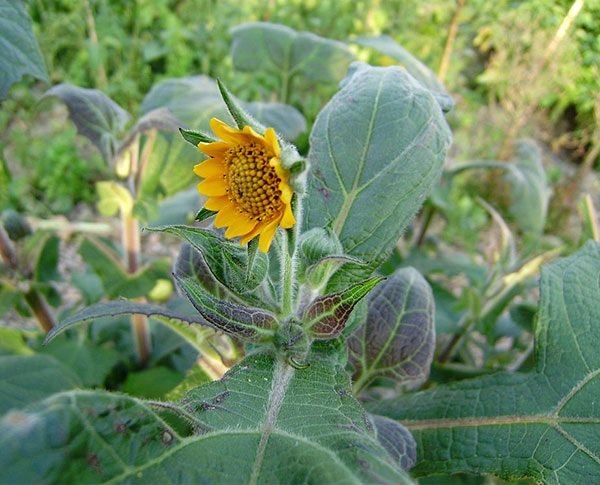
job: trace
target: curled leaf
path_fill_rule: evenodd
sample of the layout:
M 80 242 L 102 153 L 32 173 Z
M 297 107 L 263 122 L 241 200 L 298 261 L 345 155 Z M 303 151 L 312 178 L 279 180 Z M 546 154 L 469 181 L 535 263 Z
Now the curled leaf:
M 386 278 L 378 277 L 374 277 L 370 279 L 354 285 L 344 291 L 319 297 L 312 302 L 305 311 L 303 318 L 306 327 L 314 338 L 319 339 L 329 339 L 337 337 L 341 334 L 356 304 L 374 288 L 379 283 Z
M 208 293 L 198 282 L 195 278 L 185 277 L 175 274 L 176 281 L 195 308 L 210 326 L 236 337 L 256 342 L 271 340 L 278 323 L 276 317 L 267 311 L 257 308 L 222 300 Z

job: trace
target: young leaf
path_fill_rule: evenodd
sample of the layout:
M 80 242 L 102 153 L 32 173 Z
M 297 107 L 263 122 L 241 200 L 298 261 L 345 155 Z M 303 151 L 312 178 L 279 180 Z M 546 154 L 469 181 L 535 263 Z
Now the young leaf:
M 385 35 L 374 37 L 360 37 L 351 39 L 351 42 L 374 49 L 396 60 L 418 81 L 425 87 L 430 90 L 437 100 L 441 108 L 445 112 L 450 111 L 454 106 L 454 101 L 442 83 L 437 77 L 434 72 L 409 52 L 397 43 L 390 37 Z
M 208 324 L 212 327 L 234 336 L 252 341 L 261 341 L 271 339 L 278 324 L 276 317 L 264 310 L 234 303 L 214 297 L 201 286 L 195 278 L 183 277 L 175 274 L 176 281 L 192 304 Z
M 309 331 L 312 336 L 317 339 L 329 339 L 338 337 L 343 331 L 352 311 L 357 303 L 364 297 L 378 284 L 386 278 L 374 277 L 359 284 L 358 283 L 339 293 L 331 294 L 319 297 L 312 302 L 304 312 L 303 319 L 305 328 Z
M 113 482 L 247 483 L 283 482 L 340 483 L 411 483 L 410 479 L 378 442 L 365 412 L 351 394 L 347 375 L 327 361 L 316 360 L 309 368 L 298 370 L 279 362 L 270 355 L 258 354 L 249 357 L 225 375 L 221 381 L 212 382 L 189 393 L 182 406 L 166 403 L 162 405 L 191 421 L 200 434 L 182 438 L 140 400 L 102 392 L 73 391 L 59 394 L 21 411 L 8 414 L 0 423 L 0 483 L 72 482 Z M 31 466 L 34 456 L 37 466 Z
M 57 392 L 68 390 L 81 386 L 81 381 L 71 370 L 53 357 L 42 355 L 20 355 L 16 356 L 0 356 L 0 393 L 3 397 L 0 401 L 0 415 L 11 409 L 17 409 L 45 398 Z
M 32 30 L 30 17 L 27 12 L 25 3 L 21 0 L 0 0 L 0 44 L 2 48 L 0 52 L 0 99 L 5 98 L 11 85 L 20 80 L 22 76 L 28 74 L 43 81 L 48 81 L 44 60 Z
M 89 306 L 66 319 L 62 321 L 48 333 L 44 342 L 46 344 L 70 327 L 81 322 L 89 321 L 107 317 L 138 314 L 160 319 L 173 320 L 190 324 L 209 325 L 204 319 L 197 315 L 192 315 L 175 311 L 163 306 L 154 305 L 143 303 L 139 303 L 123 300 L 117 300 L 104 303 L 100 303 Z
M 313 82 L 335 83 L 343 76 L 350 62 L 354 60 L 354 56 L 348 47 L 340 42 L 320 37 L 308 32 L 297 32 L 283 25 L 263 22 L 251 22 L 235 26 L 231 31 L 232 37 L 231 54 L 233 62 L 235 68 L 241 71 L 252 71 L 268 72 L 287 80 L 298 74 Z
M 413 472 L 420 476 L 435 473 L 471 473 L 492 474 L 503 477 L 530 477 L 549 483 L 597 483 L 600 479 L 600 408 L 597 403 L 600 390 L 600 354 L 597 349 L 600 338 L 600 290 L 598 278 L 600 271 L 600 245 L 590 241 L 578 253 L 544 267 L 540 283 L 541 298 L 536 330 L 536 370 L 529 373 L 501 373 L 447 385 L 441 385 L 435 389 L 382 402 L 371 407 L 376 412 L 400 421 L 414 434 L 418 448 L 418 462 Z
M 425 381 L 428 376 L 435 346 L 434 303 L 431 288 L 424 278 L 413 268 L 404 268 L 397 271 L 370 295 L 367 320 L 348 340 L 351 360 L 355 367 L 356 388 L 359 390 L 377 376 L 389 376 L 402 383 L 418 384 Z
M 55 96 L 62 100 L 68 108 L 70 117 L 80 134 L 89 139 L 98 149 L 107 163 L 115 156 L 117 149 L 117 136 L 123 129 L 130 115 L 111 99 L 99 90 L 82 88 L 64 83 L 53 87 L 46 92 L 44 96 Z
M 185 240 L 201 253 L 213 276 L 222 284 L 238 294 L 248 293 L 256 288 L 265 278 L 268 268 L 268 259 L 266 255 L 260 252 L 254 256 L 253 271 L 249 274 L 247 270 L 249 263 L 247 250 L 235 242 L 229 241 L 206 229 L 185 226 L 175 225 L 161 228 L 153 228 L 148 230 L 173 234 Z
M 179 131 L 184 140 L 196 147 L 201 143 L 208 143 L 216 141 L 215 139 L 201 132 L 194 130 L 179 128 Z
M 449 129 L 435 98 L 403 69 L 397 67 L 377 68 L 354 63 L 340 90 L 318 115 L 311 136 L 311 148 L 308 158 L 314 169 L 310 178 L 307 202 L 306 227 L 323 227 L 330 224 L 348 254 L 368 261 L 371 269 L 377 267 L 391 251 L 401 233 L 420 207 L 440 175 L 451 137 Z

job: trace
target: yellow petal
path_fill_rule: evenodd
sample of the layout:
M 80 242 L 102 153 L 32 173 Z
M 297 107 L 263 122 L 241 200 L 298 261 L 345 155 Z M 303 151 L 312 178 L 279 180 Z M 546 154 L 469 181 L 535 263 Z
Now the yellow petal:
M 277 229 L 279 220 L 275 219 L 264 228 L 261 232 L 259 240 L 259 248 L 263 253 L 267 253 L 269 249 Z
M 199 143 L 198 146 L 199 150 L 205 154 L 211 157 L 222 157 L 225 153 L 231 146 L 230 144 L 223 142 L 213 142 L 211 143 Z
M 259 223 L 250 232 L 241 238 L 240 242 L 241 246 L 246 244 L 260 234 L 261 231 L 264 226 L 265 225 Z
M 229 196 L 221 196 L 219 197 L 209 197 L 204 206 L 207 210 L 218 211 L 222 209 L 230 203 Z
M 236 237 L 247 234 L 253 230 L 256 227 L 257 223 L 256 221 L 249 218 L 243 214 L 238 214 L 238 217 L 235 222 L 231 224 L 225 233 L 225 237 L 230 239 Z
M 287 205 L 291 203 L 293 192 L 289 185 L 286 183 L 282 181 L 279 185 L 279 189 L 281 192 L 281 194 L 280 198 L 283 203 Z
M 294 226 L 296 222 L 294 215 L 291 208 L 291 205 L 287 204 L 284 209 L 283 215 L 280 222 L 281 227 L 285 229 L 288 229 Z
M 214 223 L 215 227 L 220 228 L 230 225 L 235 222 L 236 218 L 238 215 L 236 204 L 230 203 L 218 212 L 215 218 Z
M 210 126 L 213 132 L 220 138 L 225 142 L 231 145 L 235 145 L 243 143 L 247 140 L 247 135 L 242 134 L 241 131 L 235 128 L 231 127 L 224 122 L 216 118 L 212 118 L 210 121 Z
M 254 138 L 256 138 L 264 141 L 264 140 L 263 136 L 258 134 L 253 128 L 249 126 L 245 126 L 242 131 L 243 133 L 251 136 Z
M 264 138 L 270 147 L 276 157 L 280 157 L 281 152 L 277 136 L 273 128 L 268 128 L 265 132 Z
M 201 182 L 197 185 L 198 192 L 209 197 L 220 196 L 226 195 L 228 187 L 227 182 L 221 177 L 213 178 L 207 179 Z
M 217 177 L 222 175 L 226 173 L 226 167 L 224 163 L 220 160 L 211 158 L 199 164 L 195 165 L 193 170 L 195 174 L 201 177 L 206 178 Z

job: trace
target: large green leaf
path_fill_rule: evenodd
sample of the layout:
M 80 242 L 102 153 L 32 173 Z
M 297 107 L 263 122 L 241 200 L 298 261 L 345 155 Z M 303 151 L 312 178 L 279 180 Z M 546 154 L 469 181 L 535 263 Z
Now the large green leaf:
M 386 35 L 372 37 L 359 37 L 350 40 L 360 45 L 374 49 L 385 55 L 390 57 L 399 62 L 413 77 L 434 94 L 443 111 L 449 111 L 454 107 L 454 102 L 441 81 L 437 77 L 434 72 L 409 52 L 397 43 L 390 37 Z
M 536 370 L 530 373 L 502 373 L 444 386 L 374 405 L 374 412 L 399 420 L 412 431 L 417 442 L 418 463 L 414 471 L 420 475 L 463 472 L 493 474 L 503 477 L 529 476 L 550 483 L 596 483 L 600 481 L 600 355 L 597 348 L 600 337 L 600 245 L 590 242 L 574 255 L 542 268 L 540 307 L 536 329 Z
M 236 26 L 231 31 L 233 37 L 231 51 L 234 67 L 242 71 L 253 71 L 270 72 L 280 77 L 287 83 L 294 75 L 301 75 L 310 81 L 334 83 L 341 79 L 350 63 L 354 60 L 354 56 L 345 44 L 329 39 L 323 38 L 308 32 L 298 32 L 284 25 L 262 22 L 251 22 Z
M 425 279 L 414 268 L 402 268 L 396 272 L 371 293 L 369 300 L 367 320 L 348 340 L 351 360 L 355 367 L 356 387 L 359 390 L 377 376 L 388 376 L 400 383 L 416 385 L 425 381 L 429 375 L 435 345 L 434 302 L 431 288 Z
M 377 68 L 358 63 L 353 65 L 340 90 L 318 115 L 311 136 L 311 149 L 308 157 L 312 165 L 306 219 L 308 227 L 322 227 L 330 224 L 347 253 L 370 262 L 370 269 L 378 266 L 392 249 L 401 233 L 420 207 L 440 175 L 447 150 L 451 140 L 450 132 L 439 106 L 432 94 L 418 83 L 404 70 L 397 67 Z
M 0 99 L 5 97 L 11 85 L 21 79 L 22 76 L 28 74 L 45 81 L 48 79 L 44 61 L 37 42 L 32 31 L 31 20 L 26 11 L 24 2 L 20 0 L 0 0 Z
M 276 482 L 297 483 L 409 483 L 411 479 L 399 468 L 404 454 L 389 453 L 380 445 L 367 415 L 350 393 L 348 376 L 328 361 L 315 358 L 309 368 L 297 370 L 264 353 L 247 358 L 225 375 L 223 379 L 190 391 L 183 403 L 184 415 L 193 422 L 198 434 L 188 437 L 180 436 L 139 400 L 107 393 L 76 391 L 59 394 L 21 411 L 8 414 L 0 424 L 0 481 L 6 483 L 52 481 L 92 483 L 112 481 L 119 483 L 264 483 Z
M 43 355 L 17 355 L 0 357 L 0 396 L 0 415 L 11 409 L 20 408 L 45 398 L 55 393 L 79 387 L 82 383 L 71 370 L 52 357 Z
M 100 151 L 105 161 L 109 162 L 117 152 L 117 137 L 124 128 L 126 123 L 131 116 L 115 102 L 99 90 L 83 88 L 64 83 L 55 86 L 48 90 L 44 96 L 53 96 L 57 97 L 66 104 L 69 114 L 79 133 L 89 139 Z

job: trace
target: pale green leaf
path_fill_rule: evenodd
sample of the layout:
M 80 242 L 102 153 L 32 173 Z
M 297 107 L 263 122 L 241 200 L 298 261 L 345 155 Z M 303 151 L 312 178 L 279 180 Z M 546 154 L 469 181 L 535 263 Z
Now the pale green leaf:
M 231 30 L 232 38 L 231 55 L 235 69 L 252 72 L 256 71 L 269 72 L 288 80 L 297 74 L 313 82 L 326 82 L 333 83 L 341 79 L 350 63 L 354 60 L 354 56 L 345 44 L 329 39 L 323 38 L 309 32 L 298 32 L 284 25 L 262 22 L 249 22 L 235 27 Z
M 500 373 L 472 380 L 467 380 L 372 405 L 374 412 L 399 420 L 412 432 L 416 439 L 418 463 L 414 470 L 418 475 L 462 472 L 488 474 L 509 478 L 528 476 L 549 483 L 595 483 L 600 481 L 600 355 L 597 348 L 600 337 L 600 245 L 590 241 L 575 255 L 556 261 L 542 269 L 540 306 L 536 328 L 536 369 L 529 373 Z

